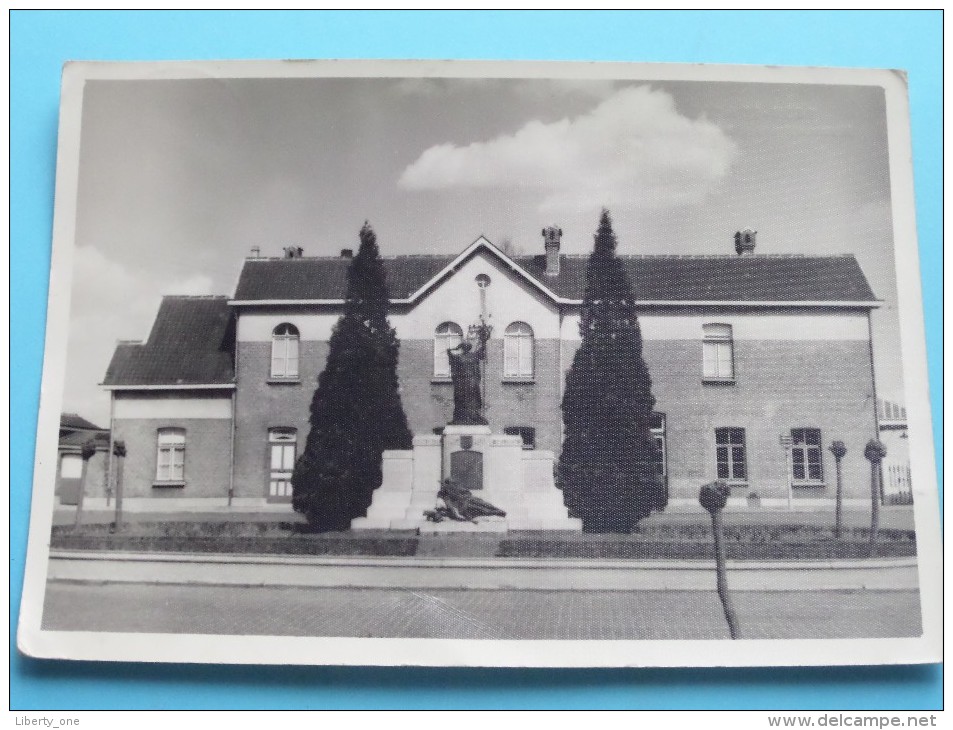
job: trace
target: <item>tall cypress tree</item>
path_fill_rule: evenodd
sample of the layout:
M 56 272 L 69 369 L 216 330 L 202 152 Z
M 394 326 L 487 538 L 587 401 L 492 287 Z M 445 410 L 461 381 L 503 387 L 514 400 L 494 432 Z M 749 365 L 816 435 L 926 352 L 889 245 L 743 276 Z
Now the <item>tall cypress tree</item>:
M 312 400 L 310 414 L 311 428 L 304 451 L 295 466 L 292 480 L 294 509 L 304 514 L 315 530 L 348 529 L 353 518 L 365 515 L 374 491 L 382 481 L 381 459 L 384 449 L 411 449 L 412 437 L 399 395 L 397 371 L 399 344 L 394 330 L 386 319 L 389 297 L 375 234 L 366 221 L 360 232 L 360 246 L 348 269 L 344 310 L 331 335 L 327 362 Z
M 637 319 L 632 288 L 615 248 L 617 244 L 608 210 L 603 210 L 587 269 L 586 287 L 580 321 L 581 343 L 568 373 L 562 407 L 565 430 L 558 475 L 570 513 L 582 519 L 584 531 L 629 533 L 641 519 L 664 507 L 668 500 L 655 468 L 656 450 L 651 431 L 651 416 L 655 400 L 651 392 L 651 379 L 642 354 L 642 339 Z

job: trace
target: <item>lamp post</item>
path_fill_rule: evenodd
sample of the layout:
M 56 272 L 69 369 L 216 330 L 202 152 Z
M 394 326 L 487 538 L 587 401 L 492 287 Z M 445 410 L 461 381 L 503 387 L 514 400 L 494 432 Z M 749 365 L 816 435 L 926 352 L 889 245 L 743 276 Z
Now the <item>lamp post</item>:
M 81 448 L 82 468 L 79 493 L 73 528 L 74 531 L 78 530 L 82 521 L 82 515 L 84 507 L 84 501 L 89 462 L 96 452 L 96 443 L 92 438 L 83 443 Z
M 847 451 L 846 447 L 843 441 L 837 440 L 830 445 L 829 450 L 833 455 L 835 459 L 836 471 L 835 515 L 835 538 L 840 539 L 842 535 L 842 466 L 841 462 Z
M 731 639 L 741 639 L 741 633 L 737 618 L 728 590 L 726 574 L 726 551 L 723 532 L 722 511 L 726 505 L 730 490 L 727 484 L 721 481 L 715 481 L 702 486 L 699 493 L 699 501 L 702 507 L 709 513 L 711 518 L 716 568 L 716 580 L 717 590 L 728 626 Z
M 126 449 L 124 441 L 120 440 L 116 440 L 113 445 L 113 454 L 116 458 L 116 486 L 115 519 L 114 528 L 117 532 L 121 529 L 123 513 L 122 514 L 123 491 L 123 481 L 124 463 L 126 455 Z

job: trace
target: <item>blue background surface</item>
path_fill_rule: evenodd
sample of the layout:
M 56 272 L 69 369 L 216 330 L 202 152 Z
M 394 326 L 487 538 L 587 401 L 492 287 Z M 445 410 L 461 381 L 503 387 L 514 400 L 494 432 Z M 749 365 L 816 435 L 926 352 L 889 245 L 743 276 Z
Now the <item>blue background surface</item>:
M 938 11 L 717 11 L 322 12 L 18 11 L 11 12 L 11 425 L 11 709 L 442 708 L 849 709 L 934 709 L 943 707 L 940 666 L 714 670 L 492 670 L 167 666 L 29 661 L 15 652 L 15 634 L 27 533 L 48 286 L 60 70 L 66 60 L 142 60 L 256 58 L 441 58 L 731 63 L 898 68 L 909 73 L 918 228 L 936 451 L 941 454 L 942 13 Z

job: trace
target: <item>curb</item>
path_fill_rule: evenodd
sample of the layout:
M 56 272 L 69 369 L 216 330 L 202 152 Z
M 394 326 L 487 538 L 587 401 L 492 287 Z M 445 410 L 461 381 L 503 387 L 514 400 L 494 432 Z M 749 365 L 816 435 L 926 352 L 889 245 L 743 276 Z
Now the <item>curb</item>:
M 451 589 L 504 590 L 715 590 L 715 573 L 712 561 L 572 560 L 551 559 L 415 557 L 411 558 L 129 553 L 50 550 L 48 580 L 77 582 L 320 588 Z M 918 590 L 916 557 L 863 560 L 831 561 L 728 561 L 728 579 L 731 590 L 758 591 L 847 590 Z

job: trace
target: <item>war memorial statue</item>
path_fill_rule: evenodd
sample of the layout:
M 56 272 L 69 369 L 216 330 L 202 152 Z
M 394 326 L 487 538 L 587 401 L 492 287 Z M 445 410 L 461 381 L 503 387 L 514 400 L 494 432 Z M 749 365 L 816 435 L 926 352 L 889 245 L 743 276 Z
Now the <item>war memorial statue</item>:
M 472 329 L 478 343 L 477 349 L 466 339 L 455 347 L 447 350 L 449 361 L 454 394 L 454 410 L 451 425 L 484 425 L 488 423 L 484 415 L 483 395 L 481 365 L 486 355 L 486 343 L 490 335 L 490 328 L 481 322 Z

